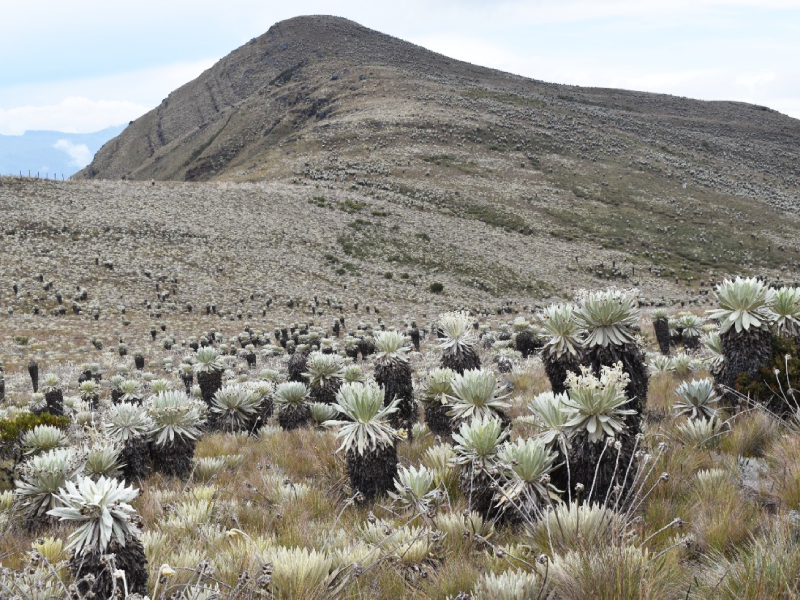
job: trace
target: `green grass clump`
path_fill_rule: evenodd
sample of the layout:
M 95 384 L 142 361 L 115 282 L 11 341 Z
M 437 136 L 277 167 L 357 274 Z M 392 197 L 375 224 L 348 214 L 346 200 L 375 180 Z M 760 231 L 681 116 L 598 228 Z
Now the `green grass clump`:
M 38 415 L 31 413 L 23 413 L 12 419 L 0 419 L 0 442 L 13 442 L 22 434 L 40 425 L 48 425 L 57 427 L 62 429 L 66 429 L 70 422 L 69 417 L 57 416 L 47 413 Z

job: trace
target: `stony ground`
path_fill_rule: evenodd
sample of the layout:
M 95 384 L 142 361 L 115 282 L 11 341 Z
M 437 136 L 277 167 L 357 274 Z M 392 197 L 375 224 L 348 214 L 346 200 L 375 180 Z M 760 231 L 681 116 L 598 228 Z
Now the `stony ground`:
M 598 248 L 591 240 L 516 233 L 452 211 L 422 211 L 395 194 L 367 195 L 356 190 L 292 183 L 95 181 L 62 183 L 4 178 L 0 180 L 0 209 L 3 215 L 0 272 L 0 358 L 5 368 L 6 404 L 25 407 L 31 395 L 28 361 L 37 360 L 41 374 L 57 374 L 68 397 L 77 393 L 78 376 L 85 364 L 96 362 L 104 375 L 101 410 L 108 409 L 108 378 L 117 372 L 132 376 L 147 390 L 149 378 L 166 378 L 176 390 L 182 386 L 175 369 L 192 340 L 211 330 L 233 340 L 248 326 L 268 334 L 276 327 L 312 322 L 325 329 L 344 316 L 344 335 L 363 325 L 404 328 L 414 319 L 427 332 L 441 311 L 458 307 L 474 308 L 480 324 L 495 332 L 553 299 L 571 296 L 579 288 L 637 284 L 642 304 L 667 304 L 675 316 L 684 304 L 700 315 L 708 306 L 707 285 L 639 270 L 625 278 L 585 265 L 588 255 L 611 266 L 624 260 L 619 250 Z M 710 445 L 684 433 L 685 417 L 674 416 L 675 391 L 681 380 L 708 375 L 700 363 L 692 360 L 688 371 L 652 376 L 643 445 L 655 457 L 640 504 L 619 533 L 586 550 L 580 534 L 554 548 L 541 528 L 464 525 L 465 498 L 455 488 L 455 471 L 450 472 L 448 503 L 435 520 L 416 530 L 407 528 L 410 517 L 382 502 L 369 509 L 349 505 L 346 467 L 333 431 L 317 429 L 286 433 L 271 425 L 257 436 L 206 434 L 197 446 L 197 458 L 223 460 L 216 475 L 199 466 L 189 483 L 154 475 L 143 482 L 134 508 L 142 515 L 152 594 L 161 564 L 171 564 L 179 573 L 153 594 L 162 599 L 191 581 L 229 591 L 270 561 L 279 564 L 279 549 L 299 546 L 315 550 L 344 569 L 346 588 L 328 594 L 337 598 L 447 598 L 477 590 L 486 575 L 530 566 L 544 553 L 560 598 L 585 598 L 598 588 L 614 598 L 742 598 L 762 584 L 759 559 L 770 565 L 769 592 L 796 584 L 780 570 L 800 568 L 800 555 L 790 514 L 798 508 L 798 437 L 793 427 L 756 408 L 724 415 L 730 430 Z M 531 397 L 549 388 L 540 360 L 511 356 L 513 371 L 497 377 L 510 394 L 511 417 L 525 417 Z M 66 540 L 68 527 L 58 526 L 34 533 L 14 528 L 0 509 L 0 563 L 21 575 L 38 537 Z M 286 375 L 286 356 L 259 355 L 256 369 L 248 369 L 242 358 L 230 356 L 226 378 L 256 380 L 265 366 Z M 416 391 L 441 356 L 435 337 L 428 334 L 411 357 Z M 399 445 L 401 466 L 419 466 L 439 440 L 420 428 L 414 441 Z M 644 347 L 655 349 L 647 305 L 641 323 Z M 496 370 L 499 350 L 480 349 L 483 365 Z M 513 426 L 516 439 L 535 433 L 523 418 Z M 407 555 L 404 544 L 422 534 L 428 542 Z M 366 576 L 353 577 L 352 557 L 361 556 Z M 55 565 L 69 557 L 60 546 L 49 551 Z M 146 359 L 143 373 L 132 367 L 136 351 Z M 213 566 L 213 575 L 193 573 L 205 560 Z M 370 509 L 379 520 L 379 532 L 369 531 Z M 370 357 L 361 367 L 370 376 L 375 362 Z M 444 284 L 441 294 L 429 291 L 433 281 Z M 320 586 L 303 597 L 322 598 Z M 375 540 L 386 550 L 369 555 Z M 0 583 L 9 584 L 13 575 L 3 571 Z
M 105 343 L 128 336 L 123 320 L 140 323 L 143 329 L 167 319 L 197 327 L 212 304 L 217 310 L 212 323 L 243 319 L 268 325 L 281 320 L 310 318 L 315 295 L 321 306 L 315 315 L 323 323 L 340 314 L 351 320 L 384 318 L 391 326 L 406 318 L 424 322 L 443 310 L 464 307 L 492 314 L 508 303 L 524 314 L 549 299 L 570 298 L 581 288 L 613 285 L 638 288 L 644 304 L 706 303 L 710 280 L 729 274 L 717 267 L 706 281 L 672 279 L 673 275 L 658 274 L 659 255 L 631 255 L 583 235 L 556 237 L 541 223 L 529 233 L 515 232 L 453 210 L 428 210 L 394 193 L 375 195 L 339 187 L 274 183 L 80 182 L 53 182 L 3 177 L 0 181 L 0 206 L 4 215 L 0 261 L 0 303 L 7 347 L 18 336 L 42 337 L 51 327 L 40 315 L 66 313 L 53 323 L 74 331 L 84 349 L 92 336 L 106 334 Z M 788 250 L 767 252 L 747 236 L 747 246 L 741 253 L 784 261 L 780 268 L 757 270 L 790 282 L 795 272 Z M 735 238 L 737 229 L 719 220 L 715 239 Z M 74 309 L 98 317 L 100 321 L 75 317 Z M 788 232 L 788 223 L 761 224 Z M 443 283 L 443 293 L 431 293 L 430 284 Z

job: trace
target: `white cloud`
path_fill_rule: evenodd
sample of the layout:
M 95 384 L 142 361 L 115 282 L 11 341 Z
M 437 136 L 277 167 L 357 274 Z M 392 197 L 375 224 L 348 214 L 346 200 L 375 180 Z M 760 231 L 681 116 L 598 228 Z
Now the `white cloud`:
M 56 142 L 53 146 L 53 148 L 65 152 L 71 159 L 70 164 L 79 168 L 83 168 L 91 162 L 92 158 L 92 154 L 86 144 L 74 144 L 68 140 L 62 139 Z
M 510 49 L 489 41 L 457 35 L 433 35 L 410 40 L 412 43 L 456 59 L 479 65 L 503 69 L 521 66 L 520 58 Z M 528 58 L 527 61 L 536 60 Z
M 156 106 L 175 89 L 195 78 L 216 62 L 210 58 L 198 61 L 177 63 L 158 67 L 102 77 L 13 86 L 0 87 L 0 134 L 20 135 L 28 130 L 54 130 L 72 133 L 90 133 L 110 126 L 124 124 L 137 118 Z
M 533 2 L 529 0 L 513 0 L 495 4 L 497 13 L 509 22 L 530 24 L 566 23 L 625 18 L 652 19 L 663 23 L 664 18 L 672 18 L 684 21 L 704 16 L 708 17 L 711 22 L 727 11 L 739 9 L 780 10 L 800 8 L 800 1 L 796 0 L 606 0 L 537 0 Z
M 800 117 L 800 69 L 772 65 L 762 71 L 731 68 L 727 65 L 703 68 L 676 69 L 656 68 L 635 63 L 627 64 L 605 64 L 581 53 L 544 56 L 529 55 L 491 41 L 460 36 L 445 35 L 424 37 L 411 40 L 417 44 L 456 59 L 548 82 L 591 87 L 617 88 L 668 94 L 706 100 L 729 100 L 765 105 L 796 118 Z
M 85 97 L 67 97 L 58 104 L 39 106 L 20 106 L 6 110 L 0 108 L 0 134 L 13 135 L 20 135 L 29 130 L 54 130 L 72 133 L 87 133 L 97 131 L 109 126 L 122 124 L 138 117 L 147 112 L 148 107 L 133 102 L 123 101 L 92 100 Z

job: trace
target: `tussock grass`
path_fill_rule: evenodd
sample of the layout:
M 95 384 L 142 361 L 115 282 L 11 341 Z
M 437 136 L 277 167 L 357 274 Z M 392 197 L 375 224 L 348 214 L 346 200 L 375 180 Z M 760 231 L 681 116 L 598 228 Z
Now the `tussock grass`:
M 800 591 L 800 582 L 797 577 L 797 573 L 800 568 L 800 546 L 797 535 L 797 524 L 779 517 L 766 524 L 765 534 L 754 538 L 740 548 L 731 556 L 725 556 L 719 553 L 711 553 L 704 558 L 700 585 L 696 587 L 691 597 L 697 599 L 712 597 L 727 600 L 745 598 L 757 600 L 795 597 Z
M 773 492 L 779 503 L 780 508 L 788 510 L 800 510 L 800 440 L 794 435 L 783 435 L 774 444 L 767 457 L 772 472 Z
M 673 375 L 667 372 L 651 376 L 648 389 L 648 397 L 647 408 L 652 411 L 658 411 L 662 414 L 669 414 L 676 398 L 674 393 L 677 388 L 679 383 Z
M 571 552 L 554 560 L 550 573 L 557 597 L 567 600 L 580 600 L 588 598 L 611 598 L 623 600 L 655 600 L 684 598 L 688 589 L 687 578 L 674 557 L 667 554 L 655 555 L 633 546 L 612 545 L 599 548 L 595 551 Z
M 319 477 L 326 478 L 330 481 L 338 481 L 344 474 L 344 464 L 335 452 L 338 446 L 334 433 L 330 431 L 318 431 L 310 429 L 298 429 L 278 435 L 271 436 L 260 443 L 253 451 L 262 456 L 269 457 L 271 464 L 298 478 Z
M 515 397 L 523 403 L 540 393 L 550 390 L 550 386 L 545 374 L 543 365 L 538 358 L 531 358 L 524 361 L 508 375 L 508 380 L 513 383 L 515 391 Z
M 771 446 L 781 434 L 781 426 L 775 418 L 762 409 L 756 407 L 733 417 L 730 421 L 731 426 L 730 433 L 721 440 L 721 450 L 736 456 L 763 458 L 769 451 Z
M 432 571 L 428 581 L 420 588 L 425 597 L 437 600 L 444 600 L 456 596 L 460 593 L 469 593 L 473 588 L 484 565 L 482 560 L 477 557 L 454 557 Z
M 750 539 L 753 534 L 759 530 L 763 522 L 763 515 L 755 504 L 734 481 L 717 480 L 714 485 L 701 487 L 695 483 L 689 501 L 685 506 L 685 514 L 689 515 L 689 526 L 698 550 L 703 553 L 711 551 L 729 553 Z

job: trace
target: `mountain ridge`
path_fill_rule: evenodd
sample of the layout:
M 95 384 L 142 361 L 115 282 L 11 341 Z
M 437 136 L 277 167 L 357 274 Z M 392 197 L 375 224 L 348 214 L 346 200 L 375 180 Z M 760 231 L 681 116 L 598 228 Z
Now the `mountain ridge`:
M 154 110 L 132 123 L 112 149 L 103 149 L 84 174 L 112 178 L 120 177 L 201 180 L 225 175 L 225 169 L 205 169 L 200 162 L 227 127 L 232 112 L 261 108 L 252 97 L 270 93 L 269 87 L 282 87 L 299 74 L 309 80 L 329 66 L 330 77 L 341 77 L 340 71 L 367 66 L 380 66 L 413 75 L 412 79 L 422 76 L 452 85 L 483 88 L 537 99 L 588 106 L 648 114 L 657 112 L 666 119 L 691 120 L 700 129 L 730 124 L 756 111 L 760 120 L 777 118 L 785 128 L 787 117 L 763 107 L 732 102 L 690 100 L 667 95 L 600 88 L 584 88 L 547 83 L 459 61 L 337 17 L 313 16 L 293 18 L 276 24 L 264 34 L 229 54 L 193 81 L 175 90 Z M 180 163 L 167 169 L 159 169 L 152 163 L 159 162 L 178 145 L 183 145 Z M 794 131 L 788 136 L 777 128 L 769 132 L 775 142 L 797 142 L 800 122 L 791 119 Z M 115 153 L 134 156 L 139 162 L 113 159 Z M 312 84 L 318 88 L 325 83 L 319 76 Z M 319 107 L 311 105 L 307 109 L 317 115 Z M 286 101 L 282 94 L 272 94 L 273 98 Z M 329 103 L 331 99 L 322 97 L 315 100 Z M 279 109 L 273 124 L 283 116 Z M 317 73 L 303 74 L 303 70 L 312 72 L 317 65 Z
M 504 258 L 504 274 L 476 267 L 456 274 L 463 285 L 498 290 L 536 286 L 538 280 L 557 290 L 566 255 L 584 280 L 625 285 L 688 286 L 696 292 L 718 277 L 746 273 L 798 278 L 800 252 L 795 237 L 800 223 L 800 121 L 762 107 L 734 102 L 693 100 L 658 94 L 547 83 L 457 61 L 337 17 L 300 17 L 274 25 L 268 32 L 229 54 L 191 83 L 182 86 L 99 151 L 91 165 L 73 179 L 263 183 L 258 189 L 276 204 L 302 197 L 309 212 L 328 211 L 329 225 L 320 225 L 321 251 L 377 271 L 399 263 L 454 271 L 458 265 L 433 260 L 419 249 L 436 250 L 434 231 L 413 215 L 426 215 L 467 231 L 478 221 L 509 241 L 496 251 L 520 254 Z M 514 281 L 513 263 L 541 256 L 540 274 L 530 268 L 524 280 Z M 459 256 L 461 241 L 450 239 L 452 256 Z M 299 194 L 285 194 L 286 186 L 295 187 Z M 411 222 L 417 230 L 402 229 Z

